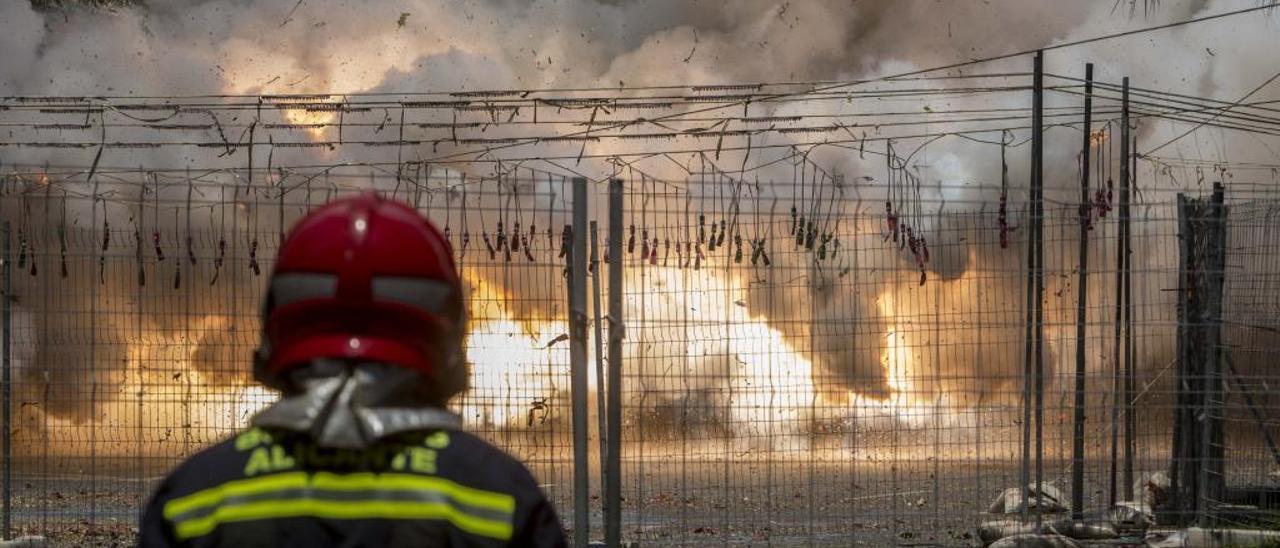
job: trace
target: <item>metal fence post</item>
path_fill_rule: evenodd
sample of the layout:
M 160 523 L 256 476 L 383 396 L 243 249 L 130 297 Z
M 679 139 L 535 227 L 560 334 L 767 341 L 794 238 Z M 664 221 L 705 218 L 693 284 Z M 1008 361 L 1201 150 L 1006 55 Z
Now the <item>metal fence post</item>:
M 1036 93 L 1033 117 L 1034 144 L 1033 151 L 1035 158 L 1033 178 L 1035 188 L 1031 218 L 1033 236 L 1036 242 L 1034 249 L 1034 325 L 1033 329 L 1035 393 L 1035 464 L 1036 504 L 1035 508 L 1037 531 L 1043 523 L 1042 485 L 1044 476 L 1044 386 L 1045 382 L 1044 363 L 1044 176 L 1044 147 L 1043 52 L 1038 52 L 1034 80 Z
M 607 382 L 608 418 L 607 460 L 605 491 L 605 540 L 607 546 L 615 547 L 621 544 L 621 454 L 622 400 L 621 396 L 624 326 L 623 317 L 623 255 L 622 251 L 624 204 L 624 189 L 621 179 L 611 179 L 609 191 L 609 256 L 613 259 L 608 266 L 609 284 L 608 323 L 609 351 Z
M 1090 156 L 1092 145 L 1091 117 L 1093 73 L 1093 63 L 1087 63 L 1085 72 L 1084 131 L 1081 158 L 1081 176 L 1079 213 L 1079 226 L 1077 287 L 1075 389 L 1073 427 L 1074 433 L 1072 451 L 1072 519 L 1078 522 L 1083 519 L 1084 491 L 1086 393 L 1086 355 L 1088 275 L 1088 236 L 1092 212 L 1089 192 L 1090 182 Z
M 1041 169 L 1042 139 L 1043 77 L 1043 53 L 1038 51 L 1034 59 L 1031 174 L 1029 178 L 1027 256 L 1026 311 L 1025 319 L 1022 410 L 1023 416 L 1020 480 L 1023 501 L 1027 501 L 1031 495 L 1031 485 L 1033 396 L 1039 404 L 1039 369 L 1035 368 L 1036 358 L 1036 341 L 1039 335 L 1035 322 L 1037 318 L 1036 312 L 1039 308 L 1039 298 L 1037 268 L 1039 242 L 1036 227 L 1038 211 L 1037 206 Z M 1035 408 L 1037 471 L 1035 479 L 1039 483 L 1039 433 L 1040 406 Z M 1029 503 L 1021 506 L 1021 517 L 1025 520 L 1028 516 Z
M 1115 280 L 1114 288 L 1115 292 L 1113 329 L 1111 406 L 1110 421 L 1110 438 L 1108 492 L 1108 507 L 1114 506 L 1119 499 L 1120 493 L 1119 480 L 1120 426 L 1122 405 L 1124 398 L 1122 387 L 1121 348 L 1121 340 L 1123 309 L 1123 268 L 1125 257 L 1124 237 L 1122 223 L 1117 223 Z M 1127 161 L 1121 160 L 1121 179 L 1127 176 Z M 1127 142 L 1127 134 L 1121 142 Z M 1127 150 L 1127 144 L 1121 147 Z M 1100 186 L 1106 183 L 1099 181 Z M 1121 159 L 1126 155 L 1122 152 Z
M 586 547 L 589 535 L 588 449 L 587 352 L 586 275 L 587 259 L 587 180 L 583 178 L 573 178 L 572 228 L 572 246 L 570 255 L 569 276 L 570 341 L 573 450 L 574 456 L 573 476 L 574 480 L 574 513 L 573 532 L 575 546 Z
M 1191 444 L 1187 442 L 1194 430 L 1194 419 L 1189 410 L 1192 406 L 1192 395 L 1197 392 L 1195 376 L 1190 374 L 1188 355 L 1189 297 L 1192 289 L 1187 284 L 1188 273 L 1191 268 L 1192 253 L 1189 202 L 1184 194 L 1178 193 L 1177 198 L 1177 209 L 1179 258 L 1176 315 L 1176 364 L 1174 416 L 1170 474 L 1170 489 L 1173 499 L 1173 513 L 1178 526 L 1186 525 L 1188 502 L 1193 496 L 1194 483 L 1189 480 L 1187 469 L 1192 459 L 1190 452 Z M 1157 521 L 1163 520 L 1157 515 Z
M 608 466 L 606 459 L 606 441 L 612 435 L 606 423 L 606 401 L 604 385 L 605 381 L 604 348 L 601 304 L 600 263 L 598 255 L 599 243 L 597 222 L 593 220 L 589 222 L 590 232 L 590 247 L 589 256 L 592 290 L 592 331 L 594 342 L 595 358 L 594 363 L 597 380 L 596 402 L 597 416 L 598 448 L 600 463 L 601 486 L 605 485 Z
M 11 224 L 6 220 L 3 224 L 3 255 L 0 259 L 3 272 L 3 338 L 0 358 L 3 362 L 2 375 L 3 396 L 3 463 L 4 468 L 3 499 L 3 529 L 0 539 L 11 539 L 12 513 L 12 429 L 11 402 L 12 386 L 11 371 L 12 367 L 11 352 L 12 325 L 11 318 L 12 287 L 11 246 L 10 238 Z
M 1129 213 L 1130 155 L 1129 80 L 1127 76 L 1123 78 L 1120 156 L 1120 174 L 1119 205 L 1116 287 L 1116 310 L 1113 334 L 1113 400 L 1111 494 L 1112 506 L 1121 496 L 1125 500 L 1134 500 L 1133 485 L 1134 477 L 1132 444 L 1133 440 L 1132 393 L 1129 375 L 1132 366 L 1127 349 L 1130 338 L 1122 339 L 1120 335 L 1129 333 L 1127 322 L 1129 315 L 1127 303 L 1131 300 L 1129 285 L 1130 238 L 1128 230 Z M 1117 439 L 1123 429 L 1123 484 L 1117 487 L 1117 461 L 1121 450 Z
M 1223 488 L 1224 427 L 1223 422 L 1225 402 L 1221 369 L 1223 337 L 1221 332 L 1226 248 L 1226 207 L 1224 203 L 1224 188 L 1221 183 L 1215 183 L 1212 197 L 1202 203 L 1200 224 L 1203 228 L 1202 248 L 1204 257 L 1196 262 L 1202 267 L 1202 274 L 1197 272 L 1197 279 L 1204 288 L 1202 301 L 1198 311 L 1202 321 L 1196 322 L 1195 327 L 1201 331 L 1199 342 L 1203 342 L 1202 353 L 1203 389 L 1201 417 L 1201 465 L 1199 469 L 1198 487 L 1197 524 L 1202 527 L 1215 527 L 1214 506 L 1222 502 Z

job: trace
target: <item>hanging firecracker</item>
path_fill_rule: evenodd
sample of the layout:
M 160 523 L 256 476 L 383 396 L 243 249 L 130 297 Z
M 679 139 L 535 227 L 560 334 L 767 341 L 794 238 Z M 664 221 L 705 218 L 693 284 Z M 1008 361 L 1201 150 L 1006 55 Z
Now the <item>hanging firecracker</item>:
M 567 224 L 563 227 L 558 258 L 565 258 L 567 255 L 571 245 L 572 237 L 572 226 Z
M 60 275 L 63 279 L 67 278 L 69 274 L 67 262 L 67 248 L 65 232 L 65 227 L 61 226 L 59 228 L 60 252 Z
M 1008 247 L 1010 229 L 1008 221 L 1007 204 L 1007 190 L 1002 190 L 998 203 L 998 209 L 997 218 L 999 229 L 999 240 L 1000 246 L 1003 250 Z
M 1099 219 L 1104 218 L 1112 209 L 1113 188 L 1114 184 L 1112 179 L 1107 179 L 1105 186 L 1100 186 L 1095 192 L 1093 205 Z
M 495 234 L 493 243 L 491 247 L 491 259 L 496 258 L 497 251 L 501 251 L 505 262 L 511 262 L 511 250 L 508 244 L 508 237 L 500 221 Z
M 27 260 L 28 248 L 28 242 L 24 231 L 20 229 L 18 232 L 19 246 L 18 268 L 20 269 L 25 268 Z
M 766 246 L 766 238 L 762 237 L 757 241 L 753 241 L 752 246 L 753 248 L 751 262 L 754 265 L 761 263 L 766 267 L 771 266 L 771 262 L 765 248 Z
M 641 260 L 646 261 L 650 260 L 650 247 L 648 233 L 647 229 L 643 229 L 642 232 Z
M 249 254 L 249 267 L 255 276 L 259 276 L 261 272 L 257 257 L 257 253 L 259 248 L 259 242 L 255 237 L 251 242 Z
M 895 242 L 899 242 L 899 220 L 898 215 L 894 212 L 892 202 L 886 201 L 885 205 L 886 209 L 886 220 L 888 232 L 883 240 L 888 241 L 891 239 Z
M 157 261 L 162 262 L 165 260 L 165 256 L 161 246 L 161 236 L 159 231 L 154 231 L 152 235 L 154 250 L 155 254 L 157 258 Z
M 535 262 L 535 257 L 533 256 L 531 247 L 529 244 L 528 236 L 522 235 L 523 243 L 521 247 L 523 251 L 524 255 L 529 262 Z
M 145 286 L 146 284 L 145 270 L 143 262 L 143 238 L 140 232 L 135 231 L 135 257 L 138 268 L 138 276 L 137 278 L 139 286 Z
M 798 220 L 797 229 L 794 233 L 795 237 L 795 246 L 798 248 L 805 246 L 804 245 L 808 223 L 802 214 Z
M 510 249 L 508 245 L 507 238 L 504 225 L 502 221 L 498 221 L 496 233 L 496 242 L 494 246 L 491 246 L 491 259 L 493 254 L 494 248 L 503 250 L 505 262 L 510 262 L 511 258 Z
M 215 271 L 210 283 L 211 286 L 215 284 L 219 278 L 221 269 L 225 261 L 227 244 L 225 237 L 219 238 L 218 247 L 218 253 L 214 260 Z
M 105 256 L 110 244 L 110 226 L 108 221 L 104 217 L 103 228 L 103 237 L 98 261 L 99 271 L 99 278 L 100 284 L 105 284 Z
M 1009 243 L 1009 234 L 1011 231 L 1008 220 L 1008 166 L 1006 158 L 1007 133 L 1002 133 L 1000 158 L 1001 162 L 1001 189 L 998 204 L 998 212 L 997 217 L 999 229 L 999 241 L 1002 249 L 1007 248 Z
M 491 240 L 489 235 L 486 230 L 482 232 L 482 239 L 485 245 L 491 260 L 496 260 L 496 250 Z

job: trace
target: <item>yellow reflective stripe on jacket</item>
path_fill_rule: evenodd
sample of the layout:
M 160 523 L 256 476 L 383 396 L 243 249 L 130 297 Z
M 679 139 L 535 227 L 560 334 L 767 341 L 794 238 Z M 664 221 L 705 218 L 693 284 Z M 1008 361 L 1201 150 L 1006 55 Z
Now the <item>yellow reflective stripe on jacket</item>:
M 447 521 L 463 531 L 507 541 L 512 536 L 515 501 L 513 495 L 470 488 L 443 478 L 400 474 L 353 473 L 347 474 L 292 472 L 230 482 L 169 501 L 164 508 L 164 517 L 173 523 L 178 539 L 187 539 L 207 534 L 223 523 L 252 520 L 309 516 L 334 519 L 439 519 Z
M 175 528 L 175 536 L 181 540 L 201 536 L 212 531 L 220 524 L 232 522 L 275 518 L 310 517 L 337 519 L 443 519 L 466 532 L 508 541 L 513 535 L 513 526 L 510 521 L 502 522 L 471 516 L 446 503 L 425 503 L 394 501 L 334 502 L 304 498 L 300 499 L 266 500 L 252 503 L 222 506 L 206 517 L 179 522 Z
M 194 509 L 216 505 L 228 496 L 237 495 L 248 495 L 292 488 L 305 487 L 306 483 L 305 473 L 291 473 L 258 477 L 253 479 L 231 481 L 213 488 L 203 490 L 184 497 L 174 499 L 166 503 L 163 510 L 164 517 L 171 521 L 175 516 L 186 513 Z

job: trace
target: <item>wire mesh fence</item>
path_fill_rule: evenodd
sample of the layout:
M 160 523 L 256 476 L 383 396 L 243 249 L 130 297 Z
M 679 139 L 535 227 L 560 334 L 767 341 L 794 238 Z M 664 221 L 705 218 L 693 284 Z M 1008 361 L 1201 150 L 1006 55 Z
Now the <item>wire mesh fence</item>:
M 181 459 L 243 427 L 251 415 L 275 400 L 275 395 L 253 383 L 249 363 L 258 340 L 260 302 L 283 228 L 311 207 L 355 189 L 336 185 L 319 188 L 239 188 L 216 181 L 169 183 L 141 172 L 137 180 L 119 184 L 112 195 L 77 195 L 78 185 L 48 181 L 38 188 L 7 179 L 5 219 L 12 223 L 8 263 L 12 286 L 12 354 L 14 523 L 17 530 L 52 535 L 85 527 L 100 532 L 127 534 L 154 482 Z M 468 288 L 471 330 L 467 351 L 476 364 L 468 392 L 455 403 L 469 427 L 522 458 L 545 483 L 558 506 L 567 507 L 568 479 L 565 427 L 568 358 L 561 336 L 566 330 L 561 228 L 565 226 L 565 178 L 534 173 L 507 187 L 494 181 L 424 180 L 416 193 L 397 197 L 415 202 L 452 236 Z M 495 207 L 505 199 L 519 205 L 506 209 Z
M 1275 515 L 1252 512 L 1251 507 L 1275 508 L 1280 480 L 1280 451 L 1275 443 L 1280 410 L 1272 392 L 1276 382 L 1274 358 L 1280 339 L 1277 313 L 1280 309 L 1277 294 L 1277 256 L 1280 252 L 1277 230 L 1280 226 L 1280 203 L 1270 200 L 1229 206 L 1227 213 L 1225 281 L 1222 317 L 1220 403 L 1214 411 L 1222 425 L 1222 436 L 1214 443 L 1221 443 L 1223 490 L 1211 504 L 1218 509 L 1214 514 L 1216 524 L 1225 527 L 1276 527 Z
M 599 235 L 591 276 L 618 265 L 624 271 L 623 538 L 664 544 L 909 542 L 968 543 L 996 495 L 1021 482 L 1025 329 L 1025 210 L 1006 213 L 1012 232 L 1003 235 L 992 212 L 944 209 L 911 218 L 927 242 L 912 243 L 889 224 L 879 202 L 864 204 L 835 187 L 780 200 L 769 186 L 699 173 L 684 182 L 637 177 L 625 181 L 624 233 Z M 354 186 L 241 188 L 215 181 L 165 181 L 145 172 L 106 195 L 69 182 L 8 179 L 4 191 L 10 240 L 14 527 L 21 532 L 126 536 L 152 483 L 178 460 L 238 429 L 275 396 L 253 384 L 246 363 L 257 342 L 259 298 L 283 227 L 313 205 L 354 190 Z M 468 180 L 446 172 L 424 177 L 414 189 L 390 192 L 417 205 L 450 233 L 470 292 L 472 387 L 455 405 L 470 427 L 529 464 L 565 515 L 573 507 L 567 306 L 568 178 L 522 170 L 503 178 Z M 1144 483 L 1169 469 L 1177 381 L 1174 350 L 1179 267 L 1176 205 L 1164 201 L 1135 206 L 1131 332 L 1137 393 L 1131 407 L 1137 415 L 1131 474 L 1124 471 L 1125 447 L 1115 444 L 1115 354 L 1117 225 L 1113 215 L 1092 220 L 1087 317 L 1086 505 L 1094 510 L 1144 493 Z M 1238 504 L 1274 496 L 1276 413 L 1269 362 L 1276 349 L 1275 201 L 1230 204 L 1224 310 L 1226 478 L 1228 485 L 1255 490 L 1217 502 Z M 1046 209 L 1045 391 L 1039 470 L 1027 474 L 1067 490 L 1071 461 L 1076 284 L 1078 208 L 1065 206 Z M 592 427 L 592 510 L 601 511 L 597 434 Z M 607 256 L 610 238 L 621 238 L 621 257 Z M 596 185 L 591 203 L 602 204 L 604 185 Z
M 627 263 L 627 412 L 637 427 L 626 430 L 627 521 L 635 535 L 667 543 L 740 542 L 868 543 L 917 542 L 964 543 L 996 495 L 1019 482 L 1024 325 L 1025 243 L 1016 232 L 1003 245 L 994 212 L 942 211 L 917 219 L 928 244 L 894 238 L 880 202 L 843 208 L 839 220 L 816 212 L 837 196 L 814 197 L 812 203 L 777 201 L 764 190 L 725 181 L 724 193 L 704 192 L 714 198 L 692 201 L 678 191 L 669 201 L 639 190 L 644 182 L 630 184 L 628 219 L 637 219 L 638 251 Z M 1050 250 L 1045 329 L 1048 335 L 1043 462 L 1043 479 L 1061 485 L 1068 475 L 1071 453 L 1071 357 L 1077 290 L 1067 277 L 1077 261 L 1065 248 L 1076 241 L 1077 207 L 1061 207 L 1048 211 L 1046 244 Z M 1098 268 L 1088 317 L 1089 379 L 1089 503 L 1094 508 L 1105 508 L 1111 386 L 1112 269 Z M 1171 243 L 1169 207 L 1156 208 L 1138 221 L 1144 250 L 1141 271 L 1173 278 L 1177 265 L 1161 264 Z M 1158 430 L 1139 433 L 1140 467 L 1149 473 L 1162 469 L 1153 453 L 1163 440 Z M 1116 254 L 1114 226 L 1100 219 L 1093 233 L 1097 263 Z M 1152 275 L 1136 302 L 1157 311 L 1164 286 Z M 1167 391 L 1156 370 L 1143 365 L 1141 379 L 1148 390 Z M 1158 317 L 1139 320 L 1143 336 L 1164 342 Z M 644 259 L 647 235 L 656 233 L 661 256 Z M 678 235 L 673 247 L 687 250 L 666 260 L 666 234 Z M 1012 225 L 1021 223 L 1026 214 L 1012 211 Z M 728 226 L 723 245 L 716 229 Z M 816 230 L 808 219 L 820 217 Z
M 1243 164 L 1234 172 L 1185 158 L 1146 157 L 1127 216 L 1116 191 L 1118 155 L 1111 125 L 1084 137 L 1097 150 L 1096 167 L 1077 160 L 1076 172 L 1054 176 L 1038 219 L 1022 184 L 1009 184 L 1027 109 L 1009 104 L 1025 73 L 968 76 L 997 86 L 935 88 L 923 77 L 856 92 L 797 92 L 762 112 L 748 89 L 612 97 L 456 93 L 416 96 L 187 97 L 166 99 L 5 98 L 0 117 L 12 129 L 0 147 L 59 151 L 52 166 L 25 162 L 0 177 L 12 424 L 6 436 L 14 532 L 43 534 L 63 544 L 124 543 L 152 486 L 177 461 L 241 428 L 276 396 L 252 382 L 249 356 L 258 345 L 260 298 L 286 227 L 309 209 L 344 194 L 372 189 L 412 204 L 445 230 L 458 256 L 468 298 L 470 387 L 453 405 L 469 428 L 530 465 L 568 527 L 600 537 L 605 509 L 619 508 L 622 539 L 649 544 L 976 545 L 979 523 L 1032 517 L 1060 522 L 1073 494 L 1091 520 L 1126 500 L 1148 512 L 1166 507 L 1179 464 L 1219 453 L 1221 490 L 1199 493 L 1195 510 L 1221 524 L 1257 524 L 1280 502 L 1271 360 L 1280 351 L 1280 186 Z M 1204 194 L 1204 168 L 1228 183 L 1220 267 L 1206 267 L 1176 193 Z M 1214 377 L 1191 371 L 1187 329 L 1221 329 L 1210 346 L 1223 357 Z M 664 117 L 661 133 L 635 112 L 667 111 L 676 103 L 741 107 L 743 116 Z M 1188 296 L 1199 274 L 1221 280 L 1220 311 L 1188 319 Z M 1067 120 L 1082 112 L 1066 103 L 1048 109 L 1072 154 L 1081 135 Z M 1191 451 L 1176 433 L 1221 423 L 1220 436 Z M 918 108 L 927 99 L 965 97 L 972 108 L 944 112 Z M 589 281 L 582 319 L 570 313 L 571 281 Z M 1200 112 L 1181 103 L 1138 107 L 1144 117 Z M 1097 168 L 1096 193 L 1080 205 L 1076 176 Z M 963 136 L 965 148 L 930 156 L 926 146 L 943 137 Z M 1029 305 L 1037 273 L 1044 279 L 1039 328 Z M 140 160 L 138 169 L 98 164 L 103 152 Z M 889 101 L 893 109 L 859 113 L 852 98 Z M 941 175 L 965 170 L 922 163 L 988 167 L 969 180 Z M 619 471 L 604 456 L 610 435 L 622 445 Z M 586 272 L 574 269 L 574 242 L 587 242 Z M 504 147 L 536 146 L 538 153 L 502 160 Z M 1056 497 L 1030 508 L 1021 486 Z M 617 401 L 604 401 L 606 380 L 621 380 Z M 610 206 L 611 179 L 619 178 L 624 202 Z M 1038 242 L 1042 266 L 1030 267 L 1029 244 Z M 621 428 L 609 427 L 606 410 L 621 409 Z M 610 473 L 620 476 L 621 492 L 604 492 Z M 588 394 L 574 394 L 574 379 L 586 377 Z M 620 315 L 606 310 L 610 297 L 621 296 Z M 621 363 L 607 363 L 620 338 Z M 583 172 L 606 174 L 600 181 L 577 179 Z M 1078 85 L 1048 89 L 1078 96 Z M 917 133 L 937 122 L 946 133 Z

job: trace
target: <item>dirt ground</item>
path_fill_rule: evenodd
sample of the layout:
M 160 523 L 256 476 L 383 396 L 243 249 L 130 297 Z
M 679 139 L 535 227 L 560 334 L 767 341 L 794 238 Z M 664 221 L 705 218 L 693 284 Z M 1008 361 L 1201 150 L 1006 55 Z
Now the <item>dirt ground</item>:
M 628 462 L 624 468 L 624 538 L 644 546 L 701 545 L 746 546 L 750 545 L 927 546 L 978 546 L 974 531 L 985 509 L 1001 489 L 1017 484 L 1018 467 L 1013 463 L 936 462 L 929 460 L 898 462 L 837 463 L 796 460 L 765 462 L 756 460 L 720 461 L 687 459 Z M 58 475 L 15 477 L 14 526 L 21 534 L 43 534 L 59 546 L 125 546 L 133 544 L 140 504 L 160 475 L 138 479 L 135 470 L 95 470 L 96 476 L 77 475 L 75 464 L 58 467 Z M 568 527 L 572 525 L 572 490 L 566 481 L 571 469 L 568 462 L 544 462 L 533 466 Z M 597 488 L 599 475 L 592 475 L 592 538 L 602 538 L 602 516 Z M 39 463 L 24 462 L 16 470 L 36 470 Z M 1101 488 L 1094 502 L 1101 504 Z

